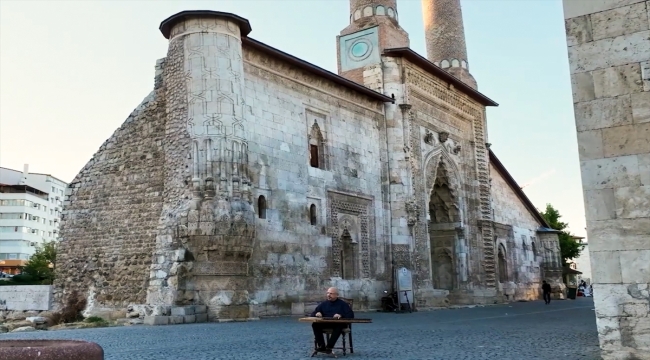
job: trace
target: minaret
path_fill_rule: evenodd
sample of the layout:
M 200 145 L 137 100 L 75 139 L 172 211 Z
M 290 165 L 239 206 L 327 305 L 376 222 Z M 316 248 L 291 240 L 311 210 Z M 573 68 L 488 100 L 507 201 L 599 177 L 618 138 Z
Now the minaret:
M 337 38 L 337 51 L 339 60 L 338 65 L 339 74 L 349 79 L 364 85 L 364 79 L 363 72 L 371 66 L 381 63 L 381 54 L 384 49 L 394 48 L 409 47 L 409 38 L 407 32 L 399 26 L 399 15 L 397 9 L 396 0 L 350 0 L 350 23 L 340 34 Z
M 473 88 L 477 89 L 476 81 L 470 73 L 469 68 L 460 0 L 422 0 L 422 5 L 426 40 L 427 56 L 430 61 L 444 69 Z

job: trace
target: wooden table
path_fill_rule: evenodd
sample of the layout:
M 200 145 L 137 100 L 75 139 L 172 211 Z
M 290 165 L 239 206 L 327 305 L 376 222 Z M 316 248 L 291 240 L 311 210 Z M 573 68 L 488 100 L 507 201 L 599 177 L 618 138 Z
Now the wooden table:
M 341 324 L 362 323 L 372 323 L 372 319 L 366 319 L 358 318 L 348 319 L 344 318 L 338 319 L 322 317 L 305 317 L 298 320 L 301 322 L 308 322 L 315 323 L 313 322 L 324 323 L 336 323 Z
M 298 319 L 301 322 L 319 323 L 332 324 L 336 324 L 349 325 L 350 331 L 348 334 L 350 342 L 350 346 L 351 354 L 353 351 L 351 328 L 351 324 L 356 323 L 372 323 L 372 319 L 356 318 L 344 318 L 338 319 L 323 317 L 306 317 Z M 343 353 L 345 357 L 345 334 L 342 334 L 343 338 Z M 315 348 L 311 356 L 315 356 L 318 351 Z M 332 353 L 335 357 L 337 356 Z

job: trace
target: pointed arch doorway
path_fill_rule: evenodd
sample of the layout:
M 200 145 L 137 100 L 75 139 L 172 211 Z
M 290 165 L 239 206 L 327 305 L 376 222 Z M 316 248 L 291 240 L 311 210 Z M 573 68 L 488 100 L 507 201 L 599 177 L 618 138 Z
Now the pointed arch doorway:
M 458 287 L 455 263 L 455 249 L 457 241 L 457 232 L 456 228 L 461 220 L 460 215 L 459 203 L 456 193 L 455 185 L 449 176 L 449 172 L 443 158 L 433 159 L 435 166 L 430 166 L 428 170 L 434 172 L 429 183 L 430 189 L 428 203 L 429 219 L 428 230 L 432 269 L 432 284 L 435 289 L 452 290 Z

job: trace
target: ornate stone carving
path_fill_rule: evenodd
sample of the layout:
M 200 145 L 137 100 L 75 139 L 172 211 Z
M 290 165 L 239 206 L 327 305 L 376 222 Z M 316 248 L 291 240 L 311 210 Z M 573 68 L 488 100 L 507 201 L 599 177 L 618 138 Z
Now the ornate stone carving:
M 442 82 L 436 78 L 425 74 L 414 68 L 408 66 L 405 67 L 406 83 L 412 86 L 419 88 L 421 93 L 438 100 L 457 111 L 471 118 L 481 117 L 482 112 L 478 107 L 471 99 L 467 98 L 452 90 L 448 89 L 447 84 Z
M 486 146 L 484 127 L 484 119 L 482 115 L 474 119 L 474 139 L 475 143 L 474 148 L 475 156 L 477 164 L 477 174 L 479 185 L 479 204 L 481 220 L 483 220 L 483 226 L 480 226 L 481 237 L 483 240 L 483 267 L 485 274 L 485 287 L 492 288 L 496 287 L 496 259 L 493 238 L 492 213 L 490 187 L 489 164 L 489 158 Z
M 183 44 L 184 59 L 182 72 L 186 90 L 185 98 L 187 106 L 184 116 L 187 131 L 190 140 L 191 182 L 192 197 L 186 222 L 177 226 L 176 234 L 187 232 L 186 247 L 196 257 L 190 272 L 195 275 L 247 275 L 255 232 L 248 155 L 248 144 L 245 127 L 244 80 L 241 40 L 237 24 L 227 19 L 192 19 L 174 28 L 172 43 L 177 42 Z
M 407 222 L 408 226 L 412 226 L 411 227 L 415 225 L 419 219 L 419 212 L 420 208 L 415 198 L 411 198 L 405 203 L 407 214 L 408 215 Z
M 444 131 L 440 132 L 439 133 L 439 140 L 441 144 L 444 144 L 447 140 L 449 137 L 449 133 Z
M 415 247 L 411 258 L 414 277 L 414 285 L 420 288 L 425 287 L 430 281 L 430 276 L 429 255 L 427 242 L 426 223 L 422 220 L 427 218 L 425 212 L 426 204 L 425 197 L 420 195 L 425 193 L 425 188 L 424 179 L 420 165 L 422 158 L 420 135 L 420 127 L 415 124 L 415 110 L 409 109 L 407 117 L 411 125 L 409 129 L 409 140 L 412 151 L 410 162 L 414 194 L 416 194 L 415 201 L 419 204 L 416 209 L 419 213 L 418 219 L 411 228 L 412 236 L 414 240 Z
M 405 267 L 411 269 L 411 254 L 410 245 L 406 244 L 393 244 L 392 247 L 393 264 L 395 268 Z
M 370 246 L 376 244 L 375 233 L 375 227 L 373 201 L 367 199 L 333 192 L 329 192 L 328 201 L 328 223 L 330 226 L 332 241 L 332 263 L 330 269 L 330 273 L 332 277 L 340 277 L 342 260 L 341 255 L 342 245 L 341 235 L 347 225 L 348 229 L 352 224 L 348 217 L 340 217 L 339 214 L 349 214 L 359 218 L 359 253 L 361 261 L 361 271 L 359 272 L 362 278 L 369 278 L 371 273 L 371 267 L 369 254 L 370 250 Z
M 433 145 L 435 144 L 434 140 L 434 136 L 433 133 L 427 130 L 426 129 L 426 133 L 424 137 L 424 141 L 426 144 Z

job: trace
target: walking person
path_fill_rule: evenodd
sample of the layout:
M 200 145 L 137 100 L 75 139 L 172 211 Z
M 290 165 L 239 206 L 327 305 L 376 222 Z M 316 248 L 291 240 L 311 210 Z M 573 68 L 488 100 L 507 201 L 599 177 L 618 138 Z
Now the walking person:
M 544 279 L 542 286 L 543 296 L 544 300 L 547 305 L 550 304 L 551 298 L 551 287 Z

